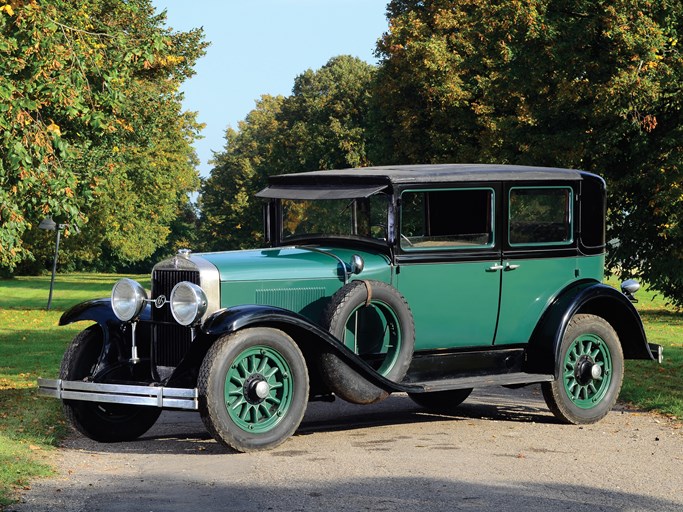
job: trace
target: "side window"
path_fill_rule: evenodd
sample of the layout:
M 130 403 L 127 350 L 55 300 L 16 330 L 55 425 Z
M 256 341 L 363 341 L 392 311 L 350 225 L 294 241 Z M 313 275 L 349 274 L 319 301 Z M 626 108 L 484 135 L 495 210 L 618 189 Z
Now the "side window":
M 493 209 L 494 191 L 490 189 L 461 189 L 451 190 L 405 191 L 401 197 L 401 248 L 407 251 L 414 250 L 463 249 L 490 247 L 494 244 L 493 220 Z
M 582 182 L 581 213 L 581 225 L 580 230 L 584 247 L 602 249 L 605 245 L 606 235 L 605 228 L 606 204 L 604 182 L 598 179 L 591 179 L 586 179 Z
M 535 188 L 511 188 L 509 199 L 509 245 L 564 244 L 572 242 L 572 202 L 573 196 L 572 189 L 568 187 L 539 187 Z

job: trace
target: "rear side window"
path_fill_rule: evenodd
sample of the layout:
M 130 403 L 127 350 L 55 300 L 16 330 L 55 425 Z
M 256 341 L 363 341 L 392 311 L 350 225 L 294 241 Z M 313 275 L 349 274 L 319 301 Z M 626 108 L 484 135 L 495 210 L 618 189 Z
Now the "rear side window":
M 572 242 L 572 215 L 573 193 L 571 187 L 531 187 L 527 188 L 515 187 L 510 190 L 509 201 L 509 245 L 568 244 Z
M 581 206 L 581 224 L 580 228 L 583 245 L 588 248 L 601 249 L 605 247 L 606 232 L 605 234 L 606 196 L 604 182 L 597 178 L 586 177 L 582 183 Z
M 406 191 L 401 195 L 401 248 L 407 251 L 416 250 L 445 250 L 490 247 L 494 244 L 493 213 L 494 190 L 485 189 L 432 190 Z

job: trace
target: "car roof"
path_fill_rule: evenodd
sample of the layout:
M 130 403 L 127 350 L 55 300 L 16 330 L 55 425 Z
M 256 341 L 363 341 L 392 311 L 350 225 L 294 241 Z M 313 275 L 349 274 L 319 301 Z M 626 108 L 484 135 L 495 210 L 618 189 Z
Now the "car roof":
M 596 176 L 581 170 L 530 166 L 487 164 L 421 164 L 417 165 L 402 165 L 339 169 L 288 174 L 272 176 L 268 179 L 271 185 L 346 184 L 350 182 L 363 183 L 405 184 L 494 181 L 541 181 L 564 180 L 581 180 L 588 176 Z

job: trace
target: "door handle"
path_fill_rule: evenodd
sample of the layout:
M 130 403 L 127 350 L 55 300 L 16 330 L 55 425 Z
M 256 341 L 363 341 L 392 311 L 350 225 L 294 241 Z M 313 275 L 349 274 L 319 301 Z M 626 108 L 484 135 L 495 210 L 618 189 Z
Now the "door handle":
M 510 271 L 515 270 L 521 266 L 518 264 L 511 264 L 507 263 L 505 267 L 505 271 Z
M 489 272 L 495 272 L 499 270 L 501 270 L 505 268 L 503 265 L 497 264 L 490 267 L 486 268 L 486 271 Z

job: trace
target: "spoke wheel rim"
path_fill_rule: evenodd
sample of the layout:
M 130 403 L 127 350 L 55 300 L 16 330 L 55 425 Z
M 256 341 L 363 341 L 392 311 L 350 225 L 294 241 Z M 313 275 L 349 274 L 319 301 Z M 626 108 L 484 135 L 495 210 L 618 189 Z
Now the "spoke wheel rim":
M 235 358 L 226 375 L 224 393 L 226 410 L 231 420 L 244 431 L 257 434 L 265 433 L 273 429 L 284 417 L 292 402 L 293 392 L 292 370 L 289 364 L 276 349 L 266 346 L 255 346 L 242 352 Z
M 399 320 L 391 307 L 386 303 L 379 301 L 371 301 L 370 305 L 363 305 L 355 309 L 351 314 L 345 326 L 343 342 L 347 347 L 368 361 L 380 375 L 387 375 L 395 365 L 401 348 L 402 336 Z
M 575 339 L 569 347 L 565 355 L 563 365 L 563 379 L 564 389 L 570 401 L 576 406 L 582 409 L 589 409 L 599 404 L 608 392 L 612 380 L 613 368 L 611 354 L 608 346 L 602 338 L 595 334 L 583 334 Z

